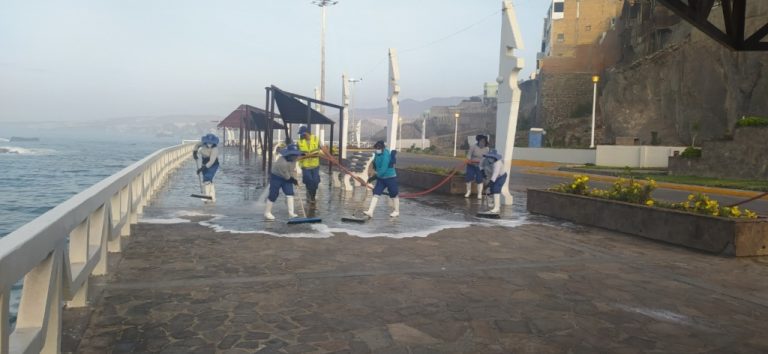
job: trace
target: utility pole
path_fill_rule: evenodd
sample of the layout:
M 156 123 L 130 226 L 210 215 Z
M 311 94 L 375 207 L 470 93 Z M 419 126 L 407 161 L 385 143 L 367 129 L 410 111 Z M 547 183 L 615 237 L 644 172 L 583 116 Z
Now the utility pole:
M 321 72 L 320 95 L 320 100 L 325 102 L 325 43 L 326 21 L 326 7 L 336 5 L 339 1 L 331 0 L 315 0 L 311 3 L 321 8 Z M 324 113 L 324 109 L 322 105 L 320 113 Z
M 595 148 L 595 131 L 596 101 L 597 89 L 597 85 L 599 81 L 600 77 L 596 75 L 592 77 L 593 87 L 594 85 L 593 92 L 593 99 L 592 114 L 591 129 L 591 133 L 590 148 Z

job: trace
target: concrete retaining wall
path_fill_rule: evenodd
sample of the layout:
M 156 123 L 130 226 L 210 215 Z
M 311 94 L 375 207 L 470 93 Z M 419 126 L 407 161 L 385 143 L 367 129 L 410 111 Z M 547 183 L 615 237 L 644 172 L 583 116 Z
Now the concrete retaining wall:
M 513 159 L 518 160 L 525 160 L 568 163 L 573 164 L 578 164 L 595 163 L 595 150 L 587 149 L 566 149 L 544 148 L 537 148 L 515 147 L 513 151 Z
M 678 157 L 669 157 L 669 164 L 670 175 L 690 175 L 719 178 L 754 179 L 768 179 L 768 145 L 764 144 L 768 136 L 768 127 L 742 127 L 735 130 L 734 139 L 730 141 L 714 141 L 702 143 L 702 158 L 689 159 Z
M 639 168 L 658 167 L 664 168 L 668 167 L 668 160 L 670 156 L 673 156 L 675 151 L 682 152 L 686 147 L 666 146 L 628 146 L 598 145 L 596 153 L 596 165 L 600 166 L 631 167 Z
M 732 253 L 736 256 L 749 256 L 768 255 L 768 220 L 728 219 L 621 202 L 542 190 L 529 190 L 527 197 L 527 208 L 529 212 L 545 215 L 584 224 L 635 235 L 717 254 L 724 253 Z

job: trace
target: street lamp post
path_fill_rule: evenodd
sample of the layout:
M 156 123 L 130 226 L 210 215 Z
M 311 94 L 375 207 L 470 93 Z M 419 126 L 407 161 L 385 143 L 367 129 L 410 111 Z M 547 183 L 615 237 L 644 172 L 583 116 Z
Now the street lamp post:
M 595 126 L 596 104 L 597 84 L 599 81 L 600 77 L 596 75 L 592 76 L 593 87 L 594 85 L 593 94 L 593 101 L 592 114 L 591 129 L 591 133 L 590 148 L 595 148 Z
M 460 113 L 458 112 L 454 112 L 455 123 L 454 140 L 453 157 L 457 157 L 457 148 L 458 130 L 458 121 L 460 117 Z
M 322 15 L 321 24 L 321 72 L 320 95 L 320 100 L 325 102 L 325 43 L 326 21 L 326 7 L 336 5 L 339 1 L 331 0 L 315 0 L 311 3 L 321 8 L 321 17 Z M 321 106 L 320 108 L 321 114 L 324 110 L 324 106 Z
M 398 138 L 397 149 L 398 151 L 402 150 L 402 117 L 398 117 Z

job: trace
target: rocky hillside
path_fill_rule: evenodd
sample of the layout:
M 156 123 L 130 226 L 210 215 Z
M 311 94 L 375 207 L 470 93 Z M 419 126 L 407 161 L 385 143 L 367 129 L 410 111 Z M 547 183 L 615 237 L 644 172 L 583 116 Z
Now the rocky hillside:
M 681 20 L 672 25 L 658 19 L 670 19 L 671 13 L 659 4 L 643 22 L 652 24 L 647 29 L 629 28 L 623 32 L 624 57 L 620 63 L 607 71 L 600 91 L 601 141 L 610 143 L 617 137 L 637 137 L 641 143 L 651 144 L 676 145 L 715 139 L 731 134 L 736 120 L 744 116 L 768 116 L 768 52 L 733 52 Z M 768 1 L 750 1 L 747 13 L 751 16 L 748 20 L 747 33 L 751 33 L 768 21 Z

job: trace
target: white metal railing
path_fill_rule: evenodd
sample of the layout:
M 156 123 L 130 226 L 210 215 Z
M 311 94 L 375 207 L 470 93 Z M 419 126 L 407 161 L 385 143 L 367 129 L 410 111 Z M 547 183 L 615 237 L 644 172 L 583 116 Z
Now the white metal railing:
M 109 252 L 121 252 L 125 238 L 130 235 L 130 225 L 135 224 L 144 207 L 171 172 L 189 156 L 194 145 L 183 144 L 160 150 L 92 186 L 0 239 L 0 354 L 17 353 L 59 353 L 61 338 L 61 312 L 64 302 L 70 307 L 82 307 L 87 305 L 88 295 L 88 280 L 91 275 L 103 275 L 107 273 Z M 9 325 L 9 302 L 11 286 L 23 277 L 23 286 L 15 329 L 11 332 Z

